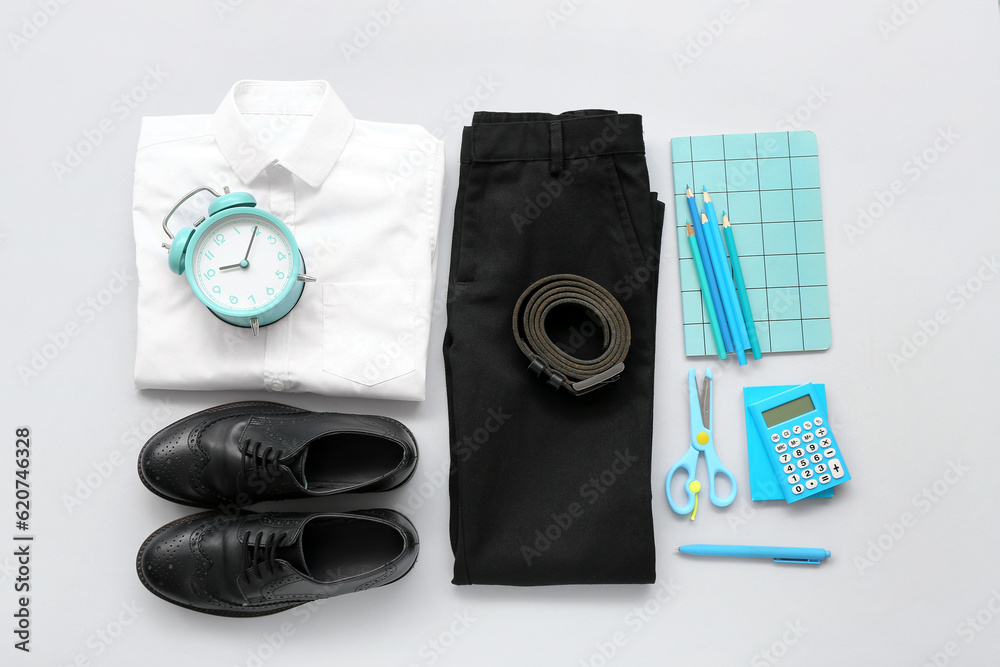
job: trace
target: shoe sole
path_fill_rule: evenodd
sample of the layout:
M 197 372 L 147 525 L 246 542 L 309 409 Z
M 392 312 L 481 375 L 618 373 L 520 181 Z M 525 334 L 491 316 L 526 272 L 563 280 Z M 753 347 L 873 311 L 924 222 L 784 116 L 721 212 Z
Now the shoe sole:
M 279 613 L 306 604 L 307 601 L 298 602 L 267 610 L 241 612 L 230 610 L 220 610 L 206 609 L 179 602 L 163 595 L 154 588 L 145 577 L 142 571 L 141 558 L 146 549 L 153 540 L 168 529 L 193 519 L 216 515 L 218 512 L 211 511 L 180 518 L 163 526 L 148 537 L 139 549 L 136 559 L 136 568 L 137 574 L 144 587 L 157 597 L 172 604 L 197 612 L 217 616 L 241 618 L 242 617 L 259 617 Z M 394 583 L 402 579 L 413 569 L 419 557 L 419 550 L 418 555 L 408 569 L 399 577 L 390 583 Z
M 146 444 L 142 447 L 137 458 L 137 470 L 140 480 L 147 489 L 155 495 L 169 501 L 189 507 L 200 508 L 212 507 L 201 503 L 194 503 L 174 498 L 158 492 L 146 479 L 141 468 L 142 454 L 147 445 L 176 424 L 176 421 L 162 429 L 148 439 Z M 241 407 L 275 407 L 284 408 L 288 412 L 276 414 L 295 414 L 312 411 L 272 402 L 256 401 L 248 401 L 226 404 L 211 408 L 189 415 L 183 419 L 211 414 L 226 409 Z M 375 491 L 371 491 L 363 489 L 351 490 L 329 495 L 342 495 L 354 493 L 379 493 L 388 491 L 401 487 L 412 478 L 416 471 L 416 464 L 407 476 L 396 485 Z M 414 460 L 419 462 L 419 449 L 416 438 L 410 429 L 405 425 L 397 420 L 388 417 L 378 416 L 396 424 L 407 433 L 414 444 Z M 308 495 L 301 498 L 324 497 Z M 263 500 L 261 502 L 271 502 Z

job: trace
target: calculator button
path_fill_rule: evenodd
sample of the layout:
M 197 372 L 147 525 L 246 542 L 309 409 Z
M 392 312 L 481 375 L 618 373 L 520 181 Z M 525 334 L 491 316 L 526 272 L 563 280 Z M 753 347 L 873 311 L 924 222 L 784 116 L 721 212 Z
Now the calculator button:
M 824 447 L 828 447 L 832 444 L 832 440 L 830 438 L 826 437 L 820 440 L 820 445 Z
M 813 441 L 814 437 L 812 433 L 805 433 L 802 437 L 802 441 L 807 443 Z
M 779 443 L 779 444 L 775 446 L 775 452 L 780 454 L 781 453 L 785 452 L 787 449 L 787 444 L 785 443 Z
M 804 492 L 804 488 L 801 484 L 797 484 L 792 487 L 792 491 L 794 495 L 799 495 Z
M 800 442 L 799 438 L 792 438 L 788 441 L 789 446 L 794 447 L 799 446 Z
M 818 482 L 814 479 L 810 479 L 805 482 L 807 489 L 813 489 L 817 488 L 818 484 Z
M 796 458 L 800 458 L 805 456 L 805 451 L 801 448 L 796 448 L 792 453 Z
M 803 470 L 802 473 L 802 478 L 807 479 L 811 478 L 814 474 L 812 469 L 808 469 Z
M 772 442 L 776 443 L 780 441 L 780 435 L 776 433 L 773 433 L 771 437 Z
M 792 432 L 797 435 L 801 433 L 802 429 L 799 425 L 796 425 L 792 427 Z
M 795 472 L 796 468 L 794 464 L 790 463 L 785 465 L 783 469 L 786 474 L 790 474 Z
M 814 463 L 818 463 L 822 461 L 823 460 L 822 456 L 818 453 L 814 453 L 810 458 L 810 460 Z
M 822 437 L 827 435 L 828 431 L 825 427 L 823 428 L 819 428 L 816 430 L 816 434 L 818 437 Z
M 835 458 L 830 460 L 829 465 L 831 471 L 834 478 L 839 479 L 844 476 L 844 470 L 841 462 Z
M 798 459 L 797 464 L 800 469 L 807 468 L 809 464 L 808 460 L 804 459 Z
M 811 421 L 808 421 L 804 422 L 803 427 L 807 431 L 812 429 L 813 428 L 813 424 Z
M 823 418 L 816 416 L 813 420 L 814 423 L 817 427 L 822 425 L 824 422 Z
M 791 436 L 791 432 L 787 429 L 786 429 L 781 432 L 781 437 L 784 438 L 788 438 Z
M 826 465 L 822 463 L 818 463 L 820 464 L 816 465 L 815 469 L 818 474 L 826 473 L 827 469 Z
M 828 474 L 822 474 L 818 479 L 821 484 L 825 484 L 829 483 L 832 479 L 830 475 Z
M 788 483 L 793 485 L 799 482 L 800 481 L 800 477 L 796 474 L 792 474 L 787 477 L 787 479 Z
M 808 452 L 812 453 L 817 451 L 818 447 L 816 443 L 809 443 L 806 448 Z
M 779 456 L 779 460 L 782 464 L 789 463 L 792 459 L 791 455 L 787 453 L 784 453 Z
M 833 448 L 827 448 L 823 453 L 826 458 L 831 458 L 835 456 L 836 456 L 836 450 Z

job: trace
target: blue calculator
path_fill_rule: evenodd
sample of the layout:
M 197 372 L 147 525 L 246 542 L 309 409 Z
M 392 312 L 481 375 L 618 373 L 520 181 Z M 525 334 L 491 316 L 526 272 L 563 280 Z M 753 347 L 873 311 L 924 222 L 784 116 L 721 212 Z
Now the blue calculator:
M 827 413 L 819 407 L 821 403 L 814 387 L 810 382 L 788 390 L 747 406 L 750 412 L 786 501 L 792 503 L 848 481 L 851 477 L 827 420 Z

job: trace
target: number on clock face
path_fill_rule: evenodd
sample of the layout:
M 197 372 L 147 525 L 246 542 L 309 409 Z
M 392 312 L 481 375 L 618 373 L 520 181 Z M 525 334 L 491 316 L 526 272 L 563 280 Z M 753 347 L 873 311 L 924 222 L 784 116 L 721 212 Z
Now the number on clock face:
M 260 217 L 238 215 L 225 218 L 203 233 L 194 249 L 193 270 L 195 280 L 202 292 L 212 303 L 228 310 L 243 311 L 261 311 L 269 307 L 291 281 L 295 280 L 293 252 L 289 240 L 273 223 Z

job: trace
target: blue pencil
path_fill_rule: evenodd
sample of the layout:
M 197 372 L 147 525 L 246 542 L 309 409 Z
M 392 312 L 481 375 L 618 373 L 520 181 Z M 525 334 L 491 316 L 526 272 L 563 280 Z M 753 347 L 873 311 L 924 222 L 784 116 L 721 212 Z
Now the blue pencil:
M 711 299 L 721 332 L 725 351 L 729 353 L 735 352 L 735 345 L 731 335 L 729 326 L 719 291 L 709 252 L 708 242 L 701 224 L 699 224 L 701 217 L 698 210 L 695 196 L 690 188 L 686 186 L 686 193 L 687 201 L 692 218 L 691 219 L 706 275 L 710 294 L 702 296 L 707 300 Z
M 740 344 L 739 329 L 736 321 L 739 317 L 738 310 L 738 304 L 730 300 L 730 296 L 724 285 L 724 275 L 728 268 L 728 262 L 723 251 L 716 246 L 715 238 L 710 229 L 703 230 L 710 249 L 710 254 L 713 264 L 713 269 L 716 273 L 716 279 L 720 289 L 720 295 L 735 345 L 735 352 L 740 366 L 747 364 L 744 348 Z M 702 213 L 701 218 L 701 225 L 705 227 L 711 225 L 706 214 Z
M 703 187 L 703 195 L 705 208 L 708 220 L 711 225 L 711 233 L 713 237 L 713 250 L 717 250 L 723 270 L 722 282 L 719 286 L 721 290 L 725 290 L 724 296 L 729 299 L 735 308 L 738 337 L 743 350 L 752 349 L 745 323 L 740 313 L 738 297 L 729 262 L 725 253 L 723 240 L 713 203 L 707 189 Z

